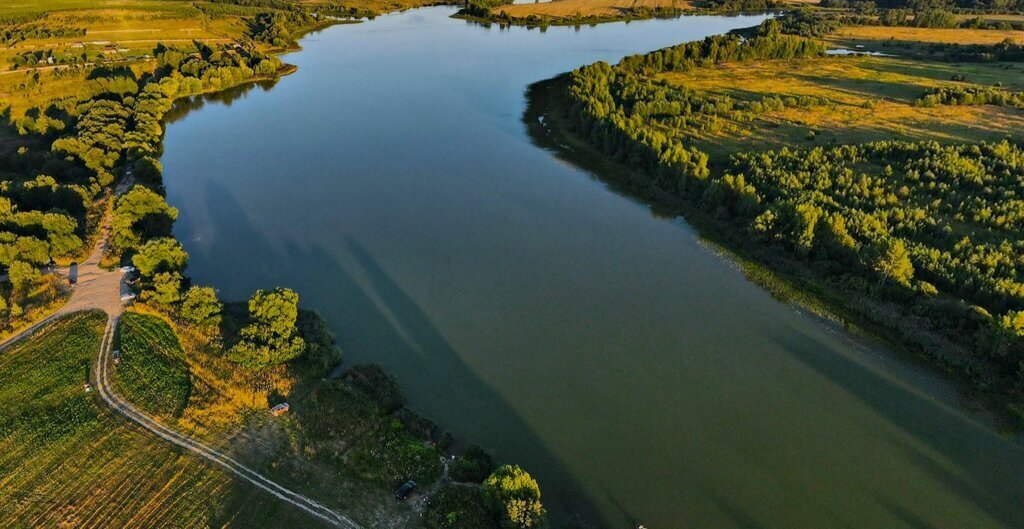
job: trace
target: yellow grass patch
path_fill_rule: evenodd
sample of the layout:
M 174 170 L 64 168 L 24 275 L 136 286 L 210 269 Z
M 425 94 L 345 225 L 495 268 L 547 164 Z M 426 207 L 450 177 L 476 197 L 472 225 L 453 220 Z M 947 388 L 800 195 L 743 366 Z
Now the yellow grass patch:
M 930 88 L 955 84 L 950 78 L 961 74 L 970 81 L 989 85 L 1002 81 L 1009 89 L 1024 90 L 1024 71 L 1018 66 L 1008 70 L 999 65 L 925 63 L 894 58 L 874 57 L 830 57 L 799 61 L 767 61 L 729 64 L 682 73 L 668 73 L 661 76 L 672 84 L 702 93 L 726 95 L 738 100 L 757 101 L 769 96 L 790 97 L 810 96 L 828 99 L 829 104 L 807 108 L 787 108 L 758 116 L 753 122 L 723 122 L 721 129 L 714 132 L 692 132 L 696 146 L 714 154 L 724 154 L 752 148 L 770 149 L 788 145 L 815 145 L 831 142 L 846 143 L 896 138 L 927 139 L 959 142 L 1001 139 L 1024 131 L 1024 110 L 1006 107 L 986 106 L 943 106 L 924 108 L 915 106 L 916 99 Z
M 1024 43 L 1024 32 L 1009 30 L 955 29 L 873 26 L 851 26 L 842 28 L 829 36 L 829 40 L 868 40 L 877 41 L 894 39 L 898 41 L 906 41 L 926 43 L 974 44 L 992 45 L 1003 41 L 1008 38 L 1019 44 Z

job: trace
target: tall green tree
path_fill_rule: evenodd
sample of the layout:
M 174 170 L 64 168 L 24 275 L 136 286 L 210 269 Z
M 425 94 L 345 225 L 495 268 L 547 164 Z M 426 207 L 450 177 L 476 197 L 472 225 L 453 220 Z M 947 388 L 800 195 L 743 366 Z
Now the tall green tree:
M 278 288 L 271 291 L 258 290 L 250 300 L 248 304 L 250 323 L 240 331 L 240 340 L 228 351 L 228 359 L 250 368 L 260 368 L 278 365 L 298 357 L 305 349 L 305 341 L 298 335 L 296 324 L 298 313 L 298 295 L 290 289 Z
M 914 269 L 904 242 L 900 239 L 886 239 L 874 250 L 872 258 L 872 267 L 880 276 L 908 287 L 914 274 Z
M 150 278 L 161 272 L 179 272 L 184 269 L 188 259 L 188 255 L 179 242 L 172 238 L 166 237 L 149 241 L 140 248 L 137 254 L 133 256 L 132 262 L 143 277 Z
M 221 320 L 222 304 L 218 299 L 215 291 L 212 287 L 192 286 L 186 292 L 182 301 L 181 314 L 188 321 L 200 327 L 209 327 L 219 325 Z
M 113 225 L 112 242 L 115 247 L 123 249 L 135 247 L 154 237 L 162 237 L 170 235 L 173 221 L 177 219 L 178 213 L 177 209 L 168 205 L 161 195 L 144 186 L 137 185 L 116 201 L 113 216 Z

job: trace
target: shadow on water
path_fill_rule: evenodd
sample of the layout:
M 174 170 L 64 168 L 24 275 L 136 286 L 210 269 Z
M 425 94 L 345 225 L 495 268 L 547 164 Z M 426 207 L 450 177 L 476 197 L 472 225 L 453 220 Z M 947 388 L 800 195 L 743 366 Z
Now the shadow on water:
M 1024 485 L 1024 466 L 1020 463 L 1024 448 L 1014 441 L 1005 439 L 950 407 L 836 352 L 834 348 L 796 328 L 776 329 L 772 339 L 793 357 L 855 396 L 877 413 L 927 448 L 923 449 L 899 436 L 889 435 L 886 441 L 904 452 L 916 467 L 955 494 L 968 500 L 1006 527 L 1024 527 L 1024 513 L 1020 507 Z M 556 136 L 541 119 L 547 113 L 552 92 L 561 79 L 557 78 L 532 85 L 527 94 L 528 107 L 522 119 L 532 141 L 559 159 L 582 169 L 613 192 L 650 208 L 654 217 L 673 218 L 678 216 L 670 201 L 660 201 L 656 193 L 639 181 L 631 180 L 631 175 L 575 151 Z M 932 528 L 929 522 L 897 501 L 879 496 L 877 502 L 908 527 L 918 529 Z M 739 527 L 756 529 L 763 526 L 753 517 L 721 497 L 711 499 Z M 940 461 L 939 457 L 948 458 L 951 464 Z M 926 366 L 928 373 L 935 370 L 930 366 Z M 991 479 L 998 474 L 1003 479 Z M 1011 487 L 999 486 L 1012 483 Z
M 217 92 L 200 94 L 179 99 L 175 101 L 171 109 L 164 117 L 164 123 L 168 125 L 178 121 L 194 111 L 200 110 L 209 103 L 219 103 L 229 107 L 236 101 L 242 99 L 257 88 L 265 92 L 271 90 L 277 83 L 279 79 L 270 79 L 251 82 L 226 89 Z
M 470 369 L 426 313 L 360 241 L 343 233 L 348 264 L 318 245 L 304 246 L 290 241 L 278 248 L 255 226 L 228 190 L 212 180 L 207 180 L 204 193 L 210 214 L 231 217 L 240 228 L 230 234 L 231 238 L 259 251 L 265 259 L 255 266 L 256 282 L 267 287 L 276 286 L 286 270 L 318 269 L 317 280 L 309 276 L 293 275 L 285 286 L 295 289 L 306 307 L 318 311 L 332 328 L 345 355 L 380 363 L 398 378 L 409 398 L 409 407 L 432 419 L 430 410 L 417 410 L 417 395 L 442 394 L 428 400 L 446 402 L 445 414 L 449 416 L 502 417 L 502 421 L 489 421 L 487 436 L 496 439 L 512 437 L 531 454 L 530 471 L 539 481 L 543 492 L 546 478 L 560 480 L 554 490 L 575 491 L 572 497 L 562 497 L 551 503 L 566 506 L 565 511 L 553 510 L 551 514 L 556 527 L 563 527 L 570 516 L 575 515 L 592 524 L 605 525 L 591 499 L 583 496 L 582 488 L 571 478 L 571 474 L 509 402 Z M 453 432 L 461 443 L 487 444 L 460 432 Z M 524 463 L 520 461 L 503 461 L 501 453 L 495 453 L 499 462 Z M 315 498 L 330 500 L 316 495 L 325 491 L 310 490 Z M 238 272 L 245 275 L 251 267 L 245 266 Z M 252 284 L 252 273 L 245 283 Z
M 1024 513 L 1021 508 L 1021 493 L 1024 489 L 1024 466 L 1020 463 L 1024 447 L 1002 437 L 938 401 L 902 385 L 843 355 L 835 353 L 835 348 L 796 328 L 788 326 L 776 330 L 770 337 L 794 358 L 857 398 L 880 416 L 929 450 L 923 450 L 896 436 L 889 435 L 887 441 L 905 451 L 919 468 L 960 496 L 968 499 L 994 519 L 1008 527 L 1024 527 Z M 894 509 L 895 502 L 879 499 L 899 519 L 916 521 L 910 527 L 928 527 L 904 509 Z M 947 466 L 937 456 L 948 460 Z M 991 479 L 998 474 L 1003 479 Z

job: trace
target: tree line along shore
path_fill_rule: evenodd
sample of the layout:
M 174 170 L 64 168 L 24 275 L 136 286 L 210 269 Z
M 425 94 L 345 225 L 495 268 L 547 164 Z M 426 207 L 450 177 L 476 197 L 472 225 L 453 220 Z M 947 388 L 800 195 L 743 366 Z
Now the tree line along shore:
M 934 360 L 1000 401 L 1004 408 L 1019 416 L 1024 395 L 1024 240 L 1021 236 L 1024 217 L 1024 153 L 1020 146 L 1024 76 L 1024 47 L 1010 40 L 993 45 L 889 43 L 901 53 L 833 55 L 824 38 L 863 14 L 800 11 L 740 35 L 718 36 L 624 59 L 616 65 L 598 63 L 578 69 L 534 90 L 549 118 L 545 123 L 613 163 L 610 177 L 629 191 L 680 211 L 713 234 L 725 247 L 771 272 L 761 274 L 761 282 L 794 285 L 829 311 Z

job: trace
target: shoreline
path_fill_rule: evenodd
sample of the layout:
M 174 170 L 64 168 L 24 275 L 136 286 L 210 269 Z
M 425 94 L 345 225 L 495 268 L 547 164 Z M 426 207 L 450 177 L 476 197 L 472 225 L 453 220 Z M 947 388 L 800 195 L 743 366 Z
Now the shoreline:
M 758 256 L 755 248 L 736 240 L 736 236 L 725 231 L 701 209 L 644 184 L 636 172 L 613 161 L 567 128 L 564 123 L 565 107 L 560 104 L 560 88 L 567 77 L 565 72 L 550 79 L 539 81 L 528 86 L 525 94 L 527 103 L 523 121 L 530 136 L 538 146 L 590 173 L 613 191 L 647 206 L 659 216 L 681 220 L 691 227 L 708 249 L 733 263 L 747 280 L 768 292 L 775 299 L 813 316 L 860 341 L 883 348 L 886 353 L 938 374 L 956 389 L 957 393 L 981 404 L 997 430 L 1016 434 L 1024 431 L 1024 409 L 1008 395 L 979 388 L 972 379 L 935 359 L 924 351 L 915 350 L 901 342 L 896 331 L 871 323 L 844 306 L 838 295 L 824 284 L 806 277 L 782 273 Z

